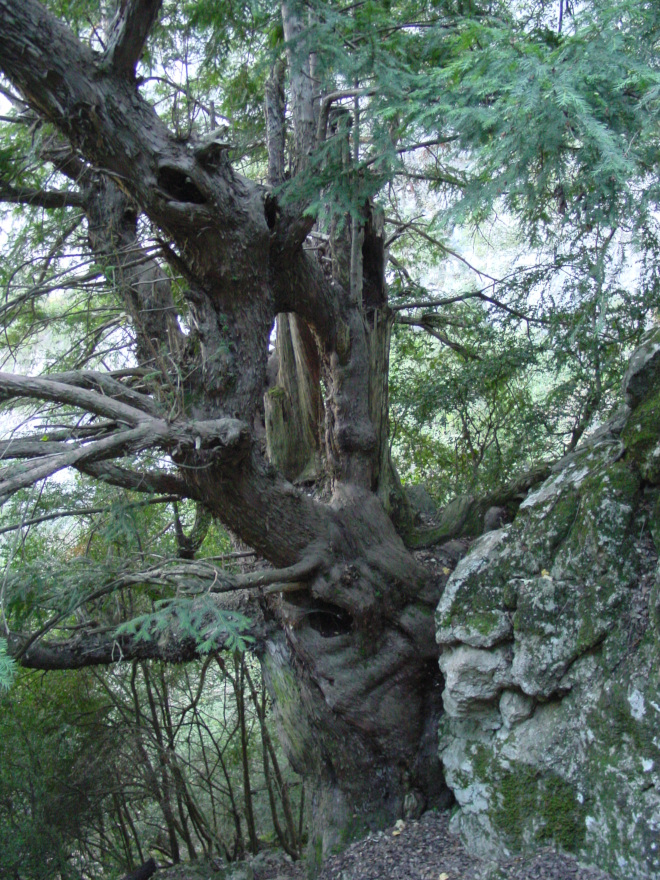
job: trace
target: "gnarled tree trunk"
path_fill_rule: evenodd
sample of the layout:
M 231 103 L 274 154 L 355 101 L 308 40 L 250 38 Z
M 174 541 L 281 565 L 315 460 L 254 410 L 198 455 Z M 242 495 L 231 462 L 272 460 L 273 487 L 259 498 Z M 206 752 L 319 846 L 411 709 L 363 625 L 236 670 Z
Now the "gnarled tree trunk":
M 348 269 L 355 268 L 355 236 L 346 220 L 332 235 L 333 272 L 325 273 L 313 252 L 302 247 L 312 226 L 303 204 L 279 205 L 276 193 L 235 173 L 221 147 L 208 142 L 184 144 L 172 136 L 140 93 L 133 74 L 149 27 L 159 8 L 158 0 L 134 0 L 122 5 L 106 54 L 94 55 L 35 0 L 0 0 L 0 67 L 37 115 L 53 124 L 83 160 L 82 178 L 91 247 L 113 266 L 134 325 L 136 358 L 150 387 L 130 392 L 119 381 L 114 406 L 97 390 L 100 377 L 31 380 L 0 376 L 1 393 L 58 400 L 111 418 L 110 437 L 68 455 L 70 464 L 100 479 L 139 489 L 161 487 L 197 501 L 283 573 L 261 602 L 270 626 L 258 642 L 266 679 L 277 704 L 289 758 L 314 788 L 314 836 L 324 854 L 350 826 L 388 820 L 443 800 L 445 793 L 436 752 L 435 728 L 441 705 L 433 617 L 439 590 L 407 550 L 394 525 L 406 526 L 407 510 L 390 460 L 387 439 L 387 372 L 391 321 L 387 306 L 382 226 L 373 207 L 365 204 L 360 236 L 361 296 L 352 291 Z M 289 66 L 296 135 L 296 172 L 302 171 L 317 134 L 309 59 L 291 52 Z M 161 231 L 164 257 L 186 281 L 185 295 L 193 331 L 186 337 L 178 323 L 167 278 L 155 261 L 141 260 L 134 232 L 138 209 Z M 25 665 L 68 666 L 113 660 L 113 651 L 97 644 L 94 653 L 14 640 L 9 644 Z M 133 474 L 110 463 L 112 454 L 154 448 L 169 455 L 176 470 Z M 278 386 L 267 390 L 267 365 L 272 326 L 278 318 Z M 329 490 L 324 504 L 294 486 L 291 480 L 322 475 Z M 269 120 L 272 175 L 282 174 L 276 121 Z M 301 34 L 298 5 L 284 5 L 285 33 Z M 270 461 L 264 456 L 258 429 L 266 392 Z M 123 639 L 122 657 L 145 656 L 146 646 Z M 195 655 L 195 645 L 179 645 L 178 658 Z M 283 113 L 283 101 L 273 100 L 270 106 Z M 41 479 L 51 459 L 38 465 Z

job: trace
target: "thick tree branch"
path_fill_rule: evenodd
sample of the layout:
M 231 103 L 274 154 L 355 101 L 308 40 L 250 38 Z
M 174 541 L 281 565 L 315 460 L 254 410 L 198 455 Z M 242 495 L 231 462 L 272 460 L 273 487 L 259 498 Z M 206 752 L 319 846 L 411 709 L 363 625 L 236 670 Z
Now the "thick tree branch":
M 162 410 L 155 404 L 151 398 L 132 389 L 127 387 L 107 373 L 88 370 L 81 370 L 47 375 L 50 380 L 90 390 L 97 390 L 106 396 L 110 396 L 115 400 L 136 408 L 155 417 L 162 417 Z
M 173 137 L 148 103 L 139 96 L 134 85 L 112 67 L 102 70 L 93 52 L 78 41 L 69 29 L 36 0 L 24 0 L 19 5 L 10 0 L 0 0 L 0 67 L 39 115 L 51 121 L 83 154 L 124 184 L 130 182 L 131 190 L 154 221 L 170 229 L 174 238 L 184 245 L 183 226 L 186 240 L 190 235 L 191 225 L 204 228 L 211 221 L 236 223 L 237 198 L 256 191 L 256 187 L 233 176 L 229 167 L 212 169 L 211 174 Z M 145 5 L 137 1 L 130 8 L 139 12 Z M 205 248 L 205 242 L 199 241 L 198 248 Z M 153 0 L 145 0 L 151 10 Z
M 110 485 L 136 492 L 155 493 L 165 493 L 178 496 L 180 498 L 189 498 L 200 500 L 199 495 L 194 486 L 190 485 L 177 474 L 165 471 L 150 471 L 130 470 L 117 465 L 109 461 L 77 464 L 76 469 L 80 472 Z
M 6 203 L 27 205 L 47 209 L 56 209 L 66 207 L 82 207 L 84 203 L 83 196 L 78 192 L 35 190 L 24 187 L 16 187 L 0 181 L 0 201 Z
M 229 163 L 215 156 L 196 153 L 174 137 L 129 77 L 119 75 L 113 67 L 99 65 L 97 56 L 78 41 L 67 27 L 35 0 L 26 0 L 18 5 L 10 0 L 0 0 L 0 67 L 40 116 L 51 121 L 87 160 L 115 180 L 163 232 L 194 280 L 186 291 L 192 322 L 201 346 L 201 382 L 208 401 L 207 415 L 242 415 L 250 420 L 261 404 L 270 330 L 274 316 L 268 274 L 268 237 L 263 188 L 234 173 Z
M 311 151 L 314 146 L 315 118 L 314 109 L 314 85 L 311 74 L 309 53 L 304 41 L 306 6 L 298 0 L 283 0 L 281 6 L 283 27 L 289 71 L 295 144 L 294 163 L 294 173 L 298 173 L 307 167 Z
M 4 453 L 5 458 L 33 458 L 25 467 L 5 469 L 4 479 L 0 481 L 0 501 L 14 492 L 69 466 L 91 474 L 90 465 L 97 463 L 96 473 L 101 479 L 126 485 L 125 475 L 114 472 L 106 467 L 98 469 L 99 460 L 152 448 L 168 452 L 179 461 L 186 457 L 186 468 L 233 465 L 245 457 L 249 446 L 250 431 L 247 423 L 234 419 L 168 421 L 98 393 L 51 380 L 0 373 L 0 397 L 30 397 L 72 405 L 131 426 L 131 430 L 115 431 L 109 436 L 89 441 L 83 438 L 73 442 L 47 440 L 40 442 L 30 438 L 7 441 Z M 184 492 L 167 480 L 156 485 L 149 480 L 149 489 L 197 497 L 194 488 Z M 73 378 L 80 379 L 84 374 L 75 373 Z M 71 440 L 75 439 L 75 429 L 71 429 Z M 134 476 L 132 481 L 140 481 L 142 477 Z M 116 380 L 104 376 L 111 382 L 110 388 Z
M 10 495 L 22 488 L 29 486 L 66 468 L 79 465 L 106 457 L 114 457 L 127 452 L 137 452 L 152 445 L 151 425 L 143 424 L 130 430 L 117 432 L 109 437 L 92 442 L 85 446 L 72 449 L 62 443 L 61 453 L 48 455 L 23 469 L 14 472 L 4 479 L 0 479 L 0 504 L 7 500 Z
M 148 413 L 153 409 L 153 403 L 149 398 L 145 398 L 145 409 L 139 409 L 98 393 L 66 383 L 44 378 L 17 375 L 3 372 L 0 376 L 0 400 L 21 397 L 53 401 L 73 406 L 135 427 L 150 417 Z M 74 373 L 78 377 L 85 373 Z
M 265 85 L 265 92 L 264 109 L 266 124 L 266 136 L 268 156 L 268 181 L 270 185 L 276 187 L 281 185 L 285 178 L 285 145 L 286 129 L 285 118 L 286 104 L 284 86 L 286 67 L 284 59 L 278 59 L 274 64 Z
M 149 33 L 156 20 L 163 0 L 122 0 L 116 17 L 111 27 L 111 31 L 105 54 L 106 63 L 122 75 L 131 77 L 135 75 L 135 69 L 142 52 Z
M 9 656 L 20 656 L 20 664 L 26 668 L 45 670 L 77 669 L 92 666 L 107 665 L 121 661 L 142 660 L 159 660 L 176 663 L 186 662 L 200 658 L 197 641 L 192 638 L 177 638 L 173 636 L 166 640 L 146 640 L 128 635 L 113 636 L 107 633 L 80 635 L 77 639 L 60 642 L 36 642 L 20 655 L 29 637 L 11 633 L 7 638 Z M 218 639 L 217 650 L 222 649 L 225 639 Z

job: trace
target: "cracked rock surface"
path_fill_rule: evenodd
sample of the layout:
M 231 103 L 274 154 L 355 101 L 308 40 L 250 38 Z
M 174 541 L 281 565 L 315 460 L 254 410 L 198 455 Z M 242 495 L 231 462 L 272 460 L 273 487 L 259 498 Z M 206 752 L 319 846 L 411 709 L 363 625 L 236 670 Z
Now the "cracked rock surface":
M 505 859 L 549 843 L 611 871 L 614 877 L 638 880 L 660 875 L 660 595 L 657 561 L 660 537 L 660 335 L 656 332 L 632 358 L 623 389 L 630 405 L 575 452 L 557 464 L 549 478 L 524 501 L 513 523 L 476 541 L 449 578 L 435 617 L 445 683 L 439 750 L 447 779 L 460 807 L 451 822 L 472 853 Z

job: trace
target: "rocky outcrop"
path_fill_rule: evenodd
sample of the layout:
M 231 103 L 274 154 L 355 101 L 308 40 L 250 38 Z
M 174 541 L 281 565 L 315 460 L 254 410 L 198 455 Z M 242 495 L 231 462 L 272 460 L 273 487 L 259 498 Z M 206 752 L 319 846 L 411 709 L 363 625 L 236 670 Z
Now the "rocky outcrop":
M 449 579 L 437 610 L 437 634 L 445 683 L 440 750 L 447 782 L 460 805 L 452 822 L 472 851 L 484 856 L 502 856 L 549 841 L 628 880 L 660 876 L 660 592 L 656 549 L 660 544 L 660 334 L 656 332 L 632 358 L 624 384 L 627 407 L 577 451 L 557 464 L 549 478 L 526 498 L 511 525 L 480 537 Z

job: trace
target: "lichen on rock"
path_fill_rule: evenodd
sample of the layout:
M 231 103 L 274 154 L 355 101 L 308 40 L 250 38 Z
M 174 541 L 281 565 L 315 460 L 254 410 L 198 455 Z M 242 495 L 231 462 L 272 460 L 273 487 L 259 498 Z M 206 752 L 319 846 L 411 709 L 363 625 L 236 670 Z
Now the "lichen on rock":
M 627 879 L 657 876 L 660 869 L 660 576 L 656 570 L 660 522 L 660 380 L 660 334 L 656 333 L 632 359 L 623 388 L 629 407 L 553 468 L 551 476 L 522 503 L 513 524 L 479 538 L 449 579 L 435 615 L 441 668 L 445 677 L 444 716 L 440 734 L 440 751 L 446 777 L 460 807 L 452 822 L 473 851 L 481 855 L 506 855 L 548 841 Z

